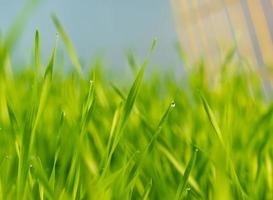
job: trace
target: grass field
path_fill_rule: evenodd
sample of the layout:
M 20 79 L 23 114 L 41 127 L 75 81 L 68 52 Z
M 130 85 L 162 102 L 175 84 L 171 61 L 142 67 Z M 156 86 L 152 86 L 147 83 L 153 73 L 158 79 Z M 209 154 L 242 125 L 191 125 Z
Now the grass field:
M 233 51 L 229 52 L 221 65 L 219 75 L 206 73 L 204 62 L 188 67 L 184 76 L 177 80 L 173 79 L 175 71 L 165 74 L 152 72 L 144 76 L 150 55 L 154 49 L 156 41 L 154 41 L 141 66 L 136 66 L 132 55 L 129 59 L 132 69 L 132 82 L 120 85 L 112 82 L 103 67 L 98 64 L 89 69 L 83 70 L 72 43 L 57 18 L 52 18 L 65 46 L 71 62 L 76 69 L 72 72 L 64 73 L 61 66 L 55 64 L 55 48 L 47 65 L 41 63 L 39 53 L 39 33 L 36 31 L 33 65 L 13 72 L 9 55 L 14 39 L 0 41 L 0 199 L 182 199 L 273 199 L 273 102 L 266 98 L 261 79 L 251 68 L 244 63 L 233 59 Z

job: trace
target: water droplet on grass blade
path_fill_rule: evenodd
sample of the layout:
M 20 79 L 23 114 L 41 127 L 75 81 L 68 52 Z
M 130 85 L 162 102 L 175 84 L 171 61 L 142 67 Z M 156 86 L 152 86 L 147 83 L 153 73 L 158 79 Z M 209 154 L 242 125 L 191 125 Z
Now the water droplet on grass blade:
M 172 101 L 171 103 L 171 107 L 174 108 L 176 105 L 175 101 Z

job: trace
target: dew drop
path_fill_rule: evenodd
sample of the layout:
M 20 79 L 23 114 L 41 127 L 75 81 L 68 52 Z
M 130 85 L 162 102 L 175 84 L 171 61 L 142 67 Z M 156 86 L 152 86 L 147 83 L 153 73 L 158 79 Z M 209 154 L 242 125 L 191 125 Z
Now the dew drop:
M 173 109 L 176 105 L 177 104 L 173 101 L 172 100 L 171 106 Z

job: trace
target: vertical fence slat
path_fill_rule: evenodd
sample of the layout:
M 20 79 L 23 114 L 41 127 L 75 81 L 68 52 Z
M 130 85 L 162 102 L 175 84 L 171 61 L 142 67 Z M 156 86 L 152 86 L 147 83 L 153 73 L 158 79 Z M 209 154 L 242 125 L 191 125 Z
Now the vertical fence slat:
M 211 14 L 207 14 L 206 21 L 207 34 L 208 42 L 210 43 L 211 51 L 210 53 L 212 54 L 211 56 L 213 60 L 213 64 L 215 65 L 219 64 L 220 60 L 220 53 L 219 44 L 220 42 L 218 37 L 214 37 L 215 32 L 216 34 L 217 29 L 215 26 L 214 20 Z M 203 15 L 204 17 L 206 14 L 207 13 L 213 13 L 211 9 L 210 8 L 209 3 L 213 2 L 214 4 L 214 1 L 210 0 L 204 0 L 204 5 L 202 10 L 204 10 Z M 212 38 L 214 38 L 214 40 L 212 43 Z
M 242 8 L 245 19 L 249 33 L 251 40 L 252 44 L 255 54 L 257 61 L 257 63 L 258 67 L 262 67 L 264 66 L 264 62 L 263 57 L 260 46 L 257 36 L 257 35 L 253 22 L 249 7 L 248 2 L 247 0 L 240 0 L 240 1 Z
M 190 52 L 192 53 L 188 53 L 189 61 L 198 59 L 199 51 L 198 42 L 196 42 L 196 38 L 194 37 L 193 36 L 195 31 L 194 30 L 194 26 L 189 26 L 189 16 L 191 16 L 191 12 L 187 1 L 181 0 L 180 0 L 173 4 L 175 4 L 175 5 L 179 4 L 180 10 L 178 7 L 179 12 L 178 13 L 178 20 L 182 21 L 181 22 L 179 30 L 179 34 L 181 35 L 181 41 L 184 41 L 184 43 L 182 43 L 182 47 L 186 52 Z M 177 1 L 175 0 L 174 0 L 172 1 Z
M 235 2 L 237 3 L 231 5 L 227 5 L 227 8 L 230 14 L 231 23 L 233 27 L 234 31 L 234 33 L 237 43 L 237 47 L 239 50 L 240 56 L 239 54 L 239 59 L 247 57 L 249 62 L 252 64 L 256 64 L 257 63 L 254 50 L 252 48 L 250 36 L 249 36 L 247 27 L 245 22 L 244 17 L 240 3 L 241 2 Z
M 234 45 L 236 49 L 236 53 L 238 57 L 241 57 L 240 50 L 239 52 L 238 44 L 235 31 L 232 23 L 230 14 L 228 8 L 228 7 L 225 0 L 221 0 L 222 3 L 224 8 L 225 15 L 227 20 L 231 35 L 232 35 L 233 45 Z
M 270 64 L 270 61 L 272 63 L 273 48 L 272 43 L 269 27 L 265 16 L 264 11 L 262 7 L 262 4 L 260 0 L 255 0 L 250 2 L 249 3 L 250 9 L 253 21 L 256 31 L 257 35 L 260 45 L 263 57 L 265 64 L 266 65 Z
M 209 35 L 207 27 L 208 25 L 206 18 L 201 17 L 204 15 L 205 10 L 203 9 L 200 10 L 199 8 L 203 6 L 205 2 L 202 0 L 195 0 L 197 1 L 192 1 L 193 3 L 194 10 L 199 10 L 199 12 L 196 12 L 196 15 L 199 20 L 198 21 L 198 26 L 200 31 L 199 34 L 200 37 L 202 42 L 202 47 L 204 48 L 202 53 L 202 57 L 206 57 L 206 63 L 210 65 L 214 64 L 213 63 L 212 59 L 211 46 L 212 46 L 209 41 Z M 200 34 L 201 33 L 203 34 Z
M 269 29 L 271 37 L 271 41 L 273 45 L 273 11 L 272 2 L 269 0 L 261 0 L 261 2 L 264 13 L 266 19 L 267 25 Z

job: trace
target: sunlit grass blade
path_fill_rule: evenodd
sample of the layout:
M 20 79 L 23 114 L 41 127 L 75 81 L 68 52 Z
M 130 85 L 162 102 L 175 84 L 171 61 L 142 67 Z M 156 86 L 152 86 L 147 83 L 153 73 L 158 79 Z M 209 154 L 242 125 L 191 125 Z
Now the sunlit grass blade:
M 72 63 L 76 70 L 81 76 L 83 75 L 82 68 L 82 67 L 78 58 L 78 56 L 74 46 L 72 42 L 67 34 L 64 29 L 61 23 L 57 17 L 56 15 L 52 15 L 52 19 L 56 28 L 60 34 L 61 37 L 67 50 L 69 57 Z
M 59 156 L 59 152 L 61 151 L 58 150 L 55 155 L 54 160 L 54 161 L 50 177 L 49 178 L 49 184 L 50 186 L 54 191 L 56 179 L 56 166 L 57 160 Z
M 6 42 L 5 42 L 7 50 L 8 50 L 12 49 L 19 38 L 22 32 L 25 27 L 25 25 L 29 18 L 32 12 L 37 5 L 40 0 L 28 0 L 27 3 L 22 11 L 18 16 L 15 21 L 10 28 L 7 34 Z
M 121 103 L 117 109 L 116 109 L 112 122 L 110 133 L 107 146 L 106 157 L 105 159 L 107 160 L 109 155 L 107 154 L 110 152 L 113 145 L 114 140 L 115 136 L 114 134 L 116 134 L 118 126 L 119 126 L 120 117 L 122 109 L 123 104 Z M 106 166 L 107 168 L 108 164 L 106 164 Z M 105 166 L 103 166 L 104 167 L 105 169 Z
M 137 96 L 139 92 L 144 73 L 147 66 L 150 55 L 154 48 L 155 48 L 157 40 L 155 38 L 154 40 L 149 51 L 148 52 L 147 56 L 144 61 L 131 88 L 127 97 L 121 108 L 120 115 L 118 120 L 116 123 L 114 131 L 112 134 L 113 136 L 113 140 L 110 144 L 109 152 L 107 152 L 107 157 L 104 168 L 103 173 L 104 175 L 106 171 L 107 171 L 113 154 L 122 136 L 122 134 L 123 130 L 131 112 Z
M 81 161 L 81 158 L 85 158 L 84 154 L 84 150 L 83 141 L 85 135 L 87 123 L 91 115 L 92 111 L 94 107 L 95 100 L 95 96 L 94 81 L 96 80 L 91 80 L 90 83 L 88 92 L 87 97 L 82 108 L 82 112 L 80 122 L 79 131 L 79 135 L 76 136 L 75 147 L 77 148 L 74 152 L 69 171 L 67 175 L 67 179 L 66 184 L 68 188 L 73 188 L 73 195 L 76 195 L 76 192 L 78 188 L 78 182 L 75 186 L 74 181 L 76 179 L 80 179 L 80 176 L 79 165 Z
M 31 170 L 34 176 L 38 181 L 38 184 L 42 186 L 44 189 L 46 194 L 49 199 L 54 199 L 54 193 L 51 187 L 49 182 L 45 171 L 42 166 L 41 162 L 38 157 L 38 160 L 35 160 L 33 163 L 32 169 Z
M 190 171 L 191 172 L 194 165 L 195 165 L 198 149 L 196 148 L 195 148 L 192 156 L 187 166 L 183 175 L 183 177 L 179 185 L 177 190 L 176 197 L 175 199 L 178 200 L 182 199 L 183 192 L 184 192 L 190 175 Z
M 56 46 L 55 46 L 52 53 L 51 58 L 45 72 L 43 83 L 40 95 L 39 102 L 34 102 L 33 108 L 29 110 L 29 114 L 28 117 L 25 122 L 25 129 L 23 134 L 21 143 L 20 148 L 19 164 L 18 168 L 17 191 L 17 199 L 19 199 L 23 192 L 23 187 L 25 183 L 27 174 L 29 159 L 30 154 L 32 151 L 36 135 L 36 130 L 46 102 L 52 79 L 53 68 L 54 64 L 55 52 Z
M 252 145 L 252 143 L 254 143 L 259 135 L 257 134 L 260 130 L 265 128 L 265 127 L 269 125 L 273 118 L 273 104 L 271 104 L 265 112 L 260 116 L 259 117 L 257 121 L 253 124 L 253 128 L 251 130 L 249 140 L 247 144 L 248 144 L 248 146 Z
M 73 186 L 72 195 L 72 199 L 78 199 L 77 197 L 80 187 L 79 189 L 80 183 L 80 169 L 79 167 L 76 171 L 74 184 Z
M 146 69 L 151 52 L 152 52 L 156 45 L 157 40 L 155 39 L 153 42 L 151 47 L 148 53 L 146 58 L 145 58 L 144 62 L 141 67 L 133 84 L 126 99 L 123 110 L 122 122 L 120 123 L 124 124 L 128 118 L 129 114 L 130 114 L 134 103 L 137 95 L 139 91 L 140 87 L 144 74 L 145 69 Z
M 160 132 L 161 133 L 163 126 L 163 125 L 167 119 L 167 118 L 171 112 L 175 107 L 175 103 L 173 100 L 170 104 L 162 117 L 159 122 L 153 136 L 152 137 L 145 150 L 145 155 L 148 151 L 149 153 L 153 148 L 153 146 L 155 142 L 159 136 Z
M 56 43 L 52 53 L 51 58 L 45 72 L 44 77 L 43 83 L 40 96 L 37 112 L 36 116 L 35 117 L 31 133 L 30 144 L 29 148 L 29 152 L 31 152 L 33 143 L 35 139 L 36 132 L 37 126 L 43 111 L 46 103 L 47 98 L 50 88 L 52 80 L 54 63 L 55 57 L 56 45 Z
M 9 103 L 7 105 L 9 117 L 10 118 L 10 122 L 14 130 L 18 129 L 18 122 L 15 114 L 13 109 Z
M 35 61 L 36 75 L 38 75 L 40 70 L 40 54 L 39 56 L 40 52 L 40 39 L 39 32 L 40 31 L 36 30 L 35 35 L 35 56 L 34 54 L 35 58 Z
M 205 109 L 206 113 L 211 124 L 221 144 L 224 148 L 226 147 L 224 142 L 222 134 L 215 117 L 207 101 L 203 95 L 201 94 L 200 94 L 204 109 Z
M 241 198 L 245 198 L 246 196 L 246 194 L 240 182 L 237 174 L 234 167 L 233 163 L 231 159 L 229 150 L 228 150 L 226 145 L 224 142 L 223 138 L 222 133 L 216 121 L 216 119 L 210 107 L 205 98 L 202 94 L 201 95 L 200 93 L 203 105 L 209 120 L 217 136 L 224 151 L 223 152 L 223 156 L 225 156 L 226 157 L 230 175 L 232 180 L 233 181 L 238 192 Z
M 148 200 L 149 199 L 148 196 L 149 198 L 149 194 L 152 188 L 152 179 L 148 184 L 145 189 L 145 191 L 143 195 L 142 200 Z
M 183 176 L 186 168 L 186 166 L 182 165 L 172 154 L 167 148 L 160 144 L 161 145 L 158 145 L 159 150 L 164 154 L 169 161 L 179 173 Z M 201 196 L 203 196 L 203 193 L 202 195 L 200 187 L 199 185 L 194 178 L 190 175 L 189 176 L 188 181 L 192 188 Z
M 171 102 L 167 109 L 161 118 L 156 128 L 153 132 L 152 138 L 150 140 L 146 146 L 144 150 L 141 154 L 136 165 L 133 169 L 131 173 L 133 173 L 133 176 L 131 180 L 128 185 L 129 190 L 132 190 L 134 187 L 139 176 L 140 171 L 143 164 L 148 155 L 154 148 L 155 143 L 158 138 L 160 133 L 161 133 L 163 126 L 163 125 L 167 119 L 167 118 L 172 110 L 175 106 L 175 102 Z
M 84 130 L 89 119 L 94 108 L 95 100 L 95 87 L 94 85 L 95 79 L 93 76 L 93 80 L 90 81 L 90 84 L 88 93 L 86 101 L 82 109 L 81 126 L 81 136 L 84 132 Z

